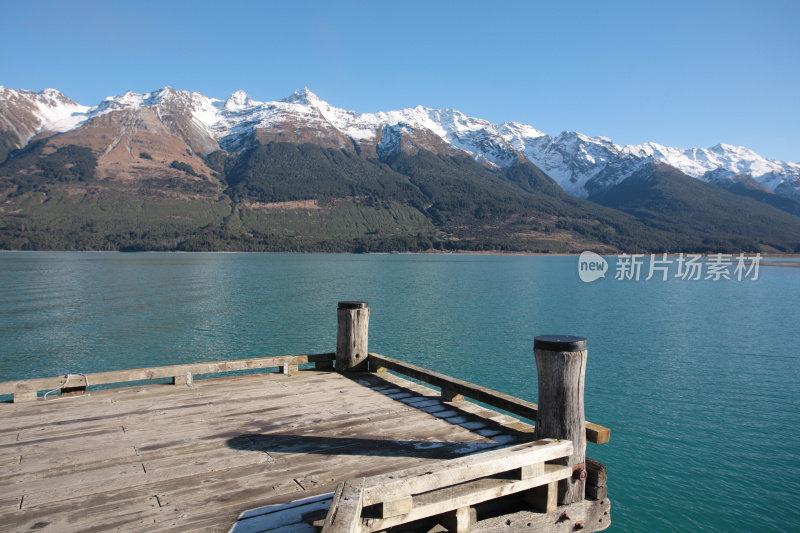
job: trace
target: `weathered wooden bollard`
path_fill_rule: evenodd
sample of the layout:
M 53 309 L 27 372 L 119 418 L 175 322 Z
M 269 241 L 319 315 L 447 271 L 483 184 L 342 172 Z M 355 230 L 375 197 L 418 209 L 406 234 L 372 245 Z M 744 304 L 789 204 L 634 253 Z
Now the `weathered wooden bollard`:
M 535 337 L 534 348 L 538 378 L 538 411 L 535 428 L 534 439 L 553 438 L 573 441 L 573 455 L 555 462 L 573 467 L 573 478 L 558 482 L 558 505 L 569 504 L 582 501 L 585 495 L 586 466 L 585 468 L 586 436 L 584 405 L 584 391 L 585 371 L 588 353 L 586 339 L 582 337 L 549 335 Z
M 368 351 L 368 331 L 370 310 L 367 302 L 355 301 L 343 301 L 338 303 L 337 316 L 338 321 L 336 359 L 336 372 L 367 371 Z

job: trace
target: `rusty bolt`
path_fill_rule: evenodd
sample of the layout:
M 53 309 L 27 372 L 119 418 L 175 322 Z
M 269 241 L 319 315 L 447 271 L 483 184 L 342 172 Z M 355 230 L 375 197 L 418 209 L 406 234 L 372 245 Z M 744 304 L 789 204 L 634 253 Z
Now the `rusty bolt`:
M 570 520 L 570 517 L 567 511 L 564 511 L 559 518 L 560 523 L 561 522 Z
M 576 521 L 574 527 L 575 530 L 580 530 L 584 528 L 584 522 L 582 521 Z
M 579 463 L 573 465 L 572 470 L 572 479 L 577 482 L 578 480 L 583 481 L 587 478 L 587 474 L 585 466 L 585 463 Z

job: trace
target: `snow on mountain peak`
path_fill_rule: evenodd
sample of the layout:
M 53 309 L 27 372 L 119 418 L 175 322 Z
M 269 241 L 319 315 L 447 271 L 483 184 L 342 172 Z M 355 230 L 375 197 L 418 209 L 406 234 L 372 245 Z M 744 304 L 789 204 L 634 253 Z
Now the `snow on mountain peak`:
M 250 98 L 244 90 L 237 90 L 227 99 L 224 105 L 224 109 L 227 111 L 239 111 L 256 106 L 257 102 Z
M 533 139 L 547 135 L 545 133 L 529 125 L 516 122 L 507 122 L 499 125 L 499 130 L 506 140 L 510 141 L 510 139 L 516 136 Z
M 692 148 L 686 149 L 663 146 L 652 141 L 638 145 L 627 145 L 622 151 L 635 157 L 650 157 L 679 169 L 687 175 L 707 181 L 717 179 L 727 172 L 731 176 L 741 174 L 747 174 L 753 177 L 762 185 L 773 191 L 783 180 L 782 176 L 791 179 L 800 177 L 800 167 L 797 163 L 769 160 L 745 147 L 721 143 L 708 148 Z
M 143 101 L 149 97 L 149 93 L 141 94 L 128 90 L 121 95 L 111 96 L 105 98 L 99 105 L 92 109 L 92 113 L 96 113 L 131 107 L 136 107 L 142 104 Z
M 737 146 L 732 145 L 724 143 L 719 143 L 709 148 L 709 150 L 720 152 L 738 151 L 747 150 L 745 147 Z
M 281 100 L 284 103 L 290 103 L 304 105 L 312 105 L 324 102 L 320 98 L 306 87 L 302 88 L 304 89 L 294 91 L 293 94 Z
M 34 119 L 29 124 L 28 132 L 38 133 L 44 130 L 55 132 L 67 131 L 72 128 L 85 117 L 83 115 L 89 108 L 74 102 L 57 90 L 48 88 L 38 92 L 23 90 L 8 89 L 3 87 L 0 91 L 4 100 L 15 102 L 19 106 Z
M 64 132 L 73 129 L 92 117 L 113 111 L 153 107 L 160 115 L 165 112 L 174 115 L 188 113 L 211 143 L 218 143 L 226 149 L 238 150 L 252 143 L 254 130 L 298 124 L 359 143 L 381 143 L 376 147 L 379 154 L 397 148 L 405 135 L 429 140 L 438 137 L 443 143 L 472 156 L 477 161 L 505 168 L 524 158 L 538 166 L 571 194 L 585 198 L 591 190 L 611 186 L 625 179 L 645 162 L 657 161 L 674 167 L 689 175 L 706 181 L 724 179 L 727 172 L 731 175 L 747 174 L 772 191 L 789 183 L 800 182 L 800 164 L 765 159 L 748 148 L 721 143 L 709 148 L 674 148 L 651 142 L 620 147 L 607 137 L 591 137 L 575 131 L 564 131 L 556 136 L 549 135 L 529 125 L 513 122 L 494 124 L 453 109 L 433 109 L 421 106 L 386 112 L 359 113 L 332 106 L 305 87 L 280 101 L 258 102 L 239 89 L 224 101 L 167 87 L 142 95 L 131 91 L 107 98 L 92 108 L 78 105 L 53 88 L 38 92 L 10 89 L 0 86 L 0 99 L 22 103 L 37 118 L 36 131 Z
M 61 92 L 55 89 L 51 88 L 46 88 L 40 92 L 40 94 L 47 97 L 59 99 L 63 99 L 66 98 Z

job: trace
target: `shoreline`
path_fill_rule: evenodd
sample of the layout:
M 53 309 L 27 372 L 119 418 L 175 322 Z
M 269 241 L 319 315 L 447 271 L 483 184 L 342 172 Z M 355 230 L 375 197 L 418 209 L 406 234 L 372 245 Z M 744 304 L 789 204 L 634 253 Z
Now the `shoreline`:
M 73 254 L 80 253 L 103 254 L 124 254 L 128 255 L 147 254 L 280 254 L 307 255 L 437 255 L 486 256 L 525 256 L 548 257 L 579 257 L 581 253 L 512 252 L 496 251 L 429 251 L 407 252 L 366 252 L 362 253 L 348 252 L 305 252 L 283 251 L 205 251 L 172 251 L 164 250 L 125 252 L 117 250 L 0 250 L 0 254 L 33 253 L 62 253 Z M 793 254 L 783 253 L 761 253 L 761 259 L 800 259 L 800 253 Z M 621 255 L 638 255 L 646 258 L 652 255 L 660 256 L 664 253 L 648 253 L 626 254 L 621 252 L 616 254 L 598 253 L 602 257 L 617 257 Z M 667 257 L 672 258 L 677 257 L 682 253 L 686 255 L 693 255 L 693 252 L 668 252 Z M 743 253 L 746 258 L 754 257 L 756 253 L 748 252 L 737 252 L 729 255 L 735 258 L 739 253 Z M 699 255 L 705 258 L 716 255 L 716 253 L 700 253 Z M 793 266 L 792 262 L 787 262 L 786 266 Z

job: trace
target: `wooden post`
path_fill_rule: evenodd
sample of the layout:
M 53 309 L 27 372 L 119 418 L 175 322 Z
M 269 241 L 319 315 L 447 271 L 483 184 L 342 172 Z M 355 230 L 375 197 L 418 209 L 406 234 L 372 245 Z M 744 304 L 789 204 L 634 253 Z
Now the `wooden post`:
M 336 358 L 336 371 L 342 373 L 356 371 L 367 371 L 368 357 L 368 328 L 370 311 L 367 302 L 355 301 L 343 301 L 338 303 L 338 308 L 337 312 L 338 324 Z
M 18 403 L 22 402 L 35 401 L 39 398 L 36 390 L 20 388 L 19 386 L 13 394 L 13 403 Z
M 558 481 L 554 481 L 542 486 L 529 490 L 524 496 L 526 501 L 538 511 L 545 513 L 555 512 L 557 505 Z
M 472 527 L 477 521 L 475 508 L 469 507 L 462 507 L 442 515 L 442 524 L 448 531 L 448 533 L 469 533 Z
M 582 501 L 585 496 L 585 484 L 586 474 L 585 461 L 586 439 L 584 404 L 584 389 L 585 371 L 588 352 L 586 339 L 581 337 L 548 335 L 536 337 L 534 341 L 534 349 L 538 378 L 538 411 L 534 435 L 534 440 L 549 438 L 569 440 L 573 442 L 573 454 L 569 457 L 554 462 L 561 464 L 565 464 L 573 468 L 573 477 L 558 483 L 558 504 L 563 505 Z
M 183 385 L 188 387 L 192 387 L 193 383 L 192 372 L 187 372 L 184 374 L 173 376 L 172 381 L 173 385 Z
M 607 498 L 607 469 L 605 465 L 588 457 L 586 459 L 587 474 L 586 487 L 586 497 L 601 500 Z
M 287 362 L 284 362 L 282 368 L 282 373 L 287 376 L 293 376 L 299 372 L 299 365 Z
M 449 402 L 456 402 L 464 400 L 464 395 L 459 393 L 454 389 L 446 386 L 441 386 L 441 395 L 444 401 Z

